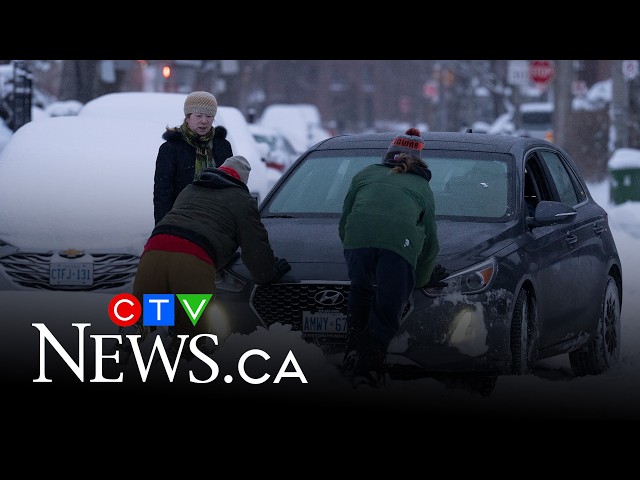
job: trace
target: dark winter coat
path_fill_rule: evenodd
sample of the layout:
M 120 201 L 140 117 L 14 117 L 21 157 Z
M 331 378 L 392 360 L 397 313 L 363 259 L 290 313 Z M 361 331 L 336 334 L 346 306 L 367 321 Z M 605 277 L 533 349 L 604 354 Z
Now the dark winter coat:
M 231 261 L 236 251 L 240 246 L 242 259 L 256 283 L 267 283 L 276 279 L 280 274 L 276 268 L 274 253 L 269 242 L 267 232 L 261 220 L 256 201 L 243 182 L 217 169 L 210 168 L 204 170 L 199 180 L 193 182 L 180 192 L 172 208 L 155 227 L 152 234 L 172 234 L 189 240 L 204 249 L 214 261 L 214 266 L 219 270 Z
M 165 141 L 159 148 L 155 167 L 153 200 L 154 204 L 154 216 L 156 225 L 171 208 L 178 194 L 194 180 L 196 155 L 195 149 L 184 140 L 179 129 L 165 131 L 162 137 Z M 226 138 L 227 134 L 227 128 L 220 126 L 215 126 L 212 150 L 216 166 L 220 166 L 225 160 L 233 155 L 231 144 Z
M 377 164 L 366 167 L 354 176 L 344 202 L 342 215 L 339 224 L 339 235 L 345 248 L 360 248 L 367 247 L 382 248 L 394 251 L 406 259 L 416 271 L 416 286 L 421 287 L 429 282 L 439 248 L 435 218 L 435 208 L 434 197 L 427 177 L 411 173 L 390 173 L 390 166 Z

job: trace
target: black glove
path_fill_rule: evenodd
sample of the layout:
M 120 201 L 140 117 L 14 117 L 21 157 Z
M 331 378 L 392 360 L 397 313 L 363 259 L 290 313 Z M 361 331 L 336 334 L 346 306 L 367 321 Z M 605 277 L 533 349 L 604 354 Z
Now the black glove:
M 446 279 L 449 275 L 445 268 L 438 263 L 434 268 L 431 275 L 429 282 L 425 286 L 424 288 L 441 288 L 445 287 L 449 284 L 442 281 L 442 280 Z
M 290 265 L 286 259 L 282 258 L 275 257 L 276 270 L 278 272 L 274 280 L 275 281 L 279 280 L 286 273 L 291 270 L 291 266 Z

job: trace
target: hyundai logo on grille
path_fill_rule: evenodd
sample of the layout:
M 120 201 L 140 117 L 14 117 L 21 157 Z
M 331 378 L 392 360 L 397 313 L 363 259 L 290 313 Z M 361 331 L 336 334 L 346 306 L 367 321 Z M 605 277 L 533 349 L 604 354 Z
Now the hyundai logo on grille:
M 338 291 L 332 290 L 324 290 L 316 294 L 314 298 L 317 304 L 324 306 L 336 306 L 342 304 L 344 300 L 344 295 Z

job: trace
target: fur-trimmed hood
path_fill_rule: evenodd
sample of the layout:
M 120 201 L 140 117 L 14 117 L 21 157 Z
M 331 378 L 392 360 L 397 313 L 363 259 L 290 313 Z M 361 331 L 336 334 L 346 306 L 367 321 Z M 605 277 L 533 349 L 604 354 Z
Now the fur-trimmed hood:
M 172 127 L 174 128 L 169 128 L 164 132 L 162 136 L 163 140 L 168 141 L 174 141 L 183 138 L 179 127 Z M 226 139 L 228 131 L 224 126 L 214 126 L 214 138 Z

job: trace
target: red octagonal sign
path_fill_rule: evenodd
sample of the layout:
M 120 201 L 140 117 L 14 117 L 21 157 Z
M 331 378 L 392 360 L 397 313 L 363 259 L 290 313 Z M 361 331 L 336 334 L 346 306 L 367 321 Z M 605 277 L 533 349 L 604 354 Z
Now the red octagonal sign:
M 532 82 L 539 85 L 546 85 L 550 82 L 553 77 L 554 73 L 554 68 L 551 62 L 547 60 L 534 60 L 529 63 L 529 77 Z

